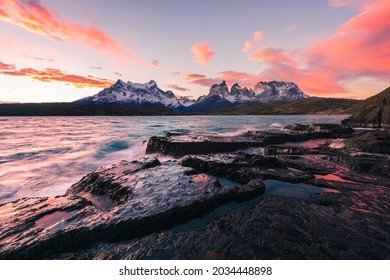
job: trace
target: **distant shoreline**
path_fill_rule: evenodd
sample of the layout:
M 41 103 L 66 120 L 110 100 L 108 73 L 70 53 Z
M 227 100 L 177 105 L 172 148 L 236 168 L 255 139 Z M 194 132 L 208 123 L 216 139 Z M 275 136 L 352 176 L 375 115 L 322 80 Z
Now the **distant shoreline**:
M 20 103 L 0 104 L 0 116 L 160 116 L 165 116 L 170 115 L 174 116 L 199 115 L 349 115 L 354 112 L 348 110 L 361 101 L 348 99 L 316 98 L 308 98 L 308 99 L 285 103 L 259 104 L 241 104 L 231 107 L 221 108 L 200 112 L 183 112 L 170 109 L 166 107 L 133 107 L 120 104 L 93 104 L 61 103 Z

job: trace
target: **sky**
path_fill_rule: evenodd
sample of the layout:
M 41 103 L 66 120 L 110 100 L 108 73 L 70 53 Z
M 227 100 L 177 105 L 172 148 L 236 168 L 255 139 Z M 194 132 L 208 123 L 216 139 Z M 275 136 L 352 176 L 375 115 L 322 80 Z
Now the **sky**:
M 140 83 L 155 80 L 161 89 L 173 91 L 176 96 L 186 96 L 194 98 L 207 94 L 211 85 L 226 80 L 231 87 L 235 82 L 252 89 L 258 81 L 282 80 L 295 82 L 306 93 L 313 96 L 364 99 L 378 93 L 390 85 L 390 1 L 386 0 L 228 0 L 141 0 L 0 0 L 0 102 L 68 102 L 92 95 L 109 86 L 118 79 Z

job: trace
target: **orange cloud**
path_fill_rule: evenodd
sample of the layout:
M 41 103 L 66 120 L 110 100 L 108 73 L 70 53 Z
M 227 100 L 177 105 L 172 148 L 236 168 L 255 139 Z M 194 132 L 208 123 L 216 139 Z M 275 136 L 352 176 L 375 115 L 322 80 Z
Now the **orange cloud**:
M 201 64 L 205 65 L 209 64 L 210 61 L 215 54 L 211 49 L 210 45 L 206 42 L 204 42 L 202 43 L 194 44 L 191 49 L 191 50 L 194 55 L 194 57 L 195 61 Z
M 336 33 L 328 38 L 317 42 L 305 49 L 298 51 L 293 51 L 268 47 L 262 47 L 249 57 L 263 63 L 269 67 L 262 73 L 258 75 L 267 79 L 282 79 L 296 82 L 306 92 L 310 94 L 325 95 L 347 93 L 346 84 L 352 81 L 372 77 L 386 82 L 390 76 L 390 35 L 390 2 L 386 0 L 376 0 L 366 4 L 361 4 L 368 1 L 334 1 L 335 5 L 354 5 L 358 3 L 361 5 L 361 11 L 340 27 Z
M 177 91 L 185 92 L 190 91 L 189 89 L 179 86 L 175 84 L 170 84 L 172 85 L 165 85 L 169 88 Z
M 15 65 L 7 64 L 0 62 L 0 70 L 13 70 L 15 69 Z
M 386 0 L 378 0 L 365 6 L 361 13 L 352 18 L 342 26 L 335 35 L 325 40 L 315 43 L 307 50 L 306 54 L 309 65 L 317 65 L 318 68 L 331 69 L 335 72 L 341 73 L 346 72 L 354 76 L 373 76 L 386 78 L 390 77 L 390 2 Z
M 31 0 L 27 1 L 21 0 L 2 0 L 0 4 L 0 19 L 23 28 L 28 31 L 57 40 L 69 40 L 77 43 L 100 51 L 104 51 L 114 55 L 126 58 L 140 64 L 146 64 L 136 55 L 123 49 L 119 42 L 103 31 L 93 26 L 85 26 L 62 18 L 50 10 L 44 7 L 39 0 Z
M 262 61 L 268 63 L 274 63 L 274 62 L 287 64 L 294 65 L 297 63 L 294 60 L 294 53 L 283 49 L 278 49 L 270 47 L 262 47 L 250 56 L 250 58 L 255 60 Z
M 258 45 L 258 44 L 264 37 L 264 33 L 261 31 L 257 31 L 254 33 L 254 37 L 252 41 L 247 41 L 245 44 L 244 49 L 243 47 L 242 52 L 246 53 L 253 49 L 254 47 Z
M 112 85 L 113 81 L 105 79 L 95 77 L 90 75 L 86 76 L 81 76 L 77 75 L 69 74 L 60 70 L 51 68 L 47 68 L 43 70 L 39 70 L 32 68 L 23 68 L 19 70 L 16 69 L 15 66 L 7 64 L 0 62 L 0 75 L 14 76 L 25 77 L 29 77 L 35 80 L 45 82 L 62 82 L 75 87 L 80 88 L 86 88 L 91 87 L 104 88 Z

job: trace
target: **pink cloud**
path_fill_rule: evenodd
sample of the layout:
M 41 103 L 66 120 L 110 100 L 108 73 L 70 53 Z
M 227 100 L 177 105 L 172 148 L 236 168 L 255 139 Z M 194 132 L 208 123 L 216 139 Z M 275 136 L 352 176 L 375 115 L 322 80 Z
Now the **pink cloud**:
M 270 47 L 262 47 L 250 56 L 250 58 L 256 60 L 268 63 L 272 63 L 275 62 L 288 64 L 293 65 L 297 64 L 294 60 L 294 52 L 288 51 L 283 49 L 279 49 Z
M 348 72 L 352 75 L 357 76 L 372 75 L 390 78 L 390 2 L 386 0 L 378 0 L 365 6 L 361 13 L 352 18 L 342 26 L 335 35 L 325 40 L 315 43 L 305 52 L 309 63 L 320 68 L 331 69 L 336 72 Z
M 100 51 L 104 51 L 114 55 L 126 58 L 140 64 L 147 64 L 136 55 L 123 49 L 120 43 L 102 30 L 96 27 L 82 25 L 62 18 L 54 12 L 43 6 L 39 0 L 31 0 L 27 1 L 21 0 L 2 0 L 0 6 L 0 20 L 5 21 L 31 32 L 57 40 L 69 40 L 74 42 Z
M 0 61 L 0 70 L 13 70 L 15 69 L 15 65 L 7 64 Z
M 104 88 L 112 85 L 113 81 L 101 78 L 98 78 L 90 75 L 84 76 L 69 74 L 60 70 L 51 68 L 47 68 L 43 70 L 39 70 L 32 68 L 24 68 L 17 70 L 14 65 L 7 64 L 0 62 L 0 75 L 26 77 L 32 78 L 34 80 L 45 82 L 62 82 L 75 87 L 80 88 L 87 88 L 91 87 Z
M 331 7 L 338 8 L 349 6 L 349 7 L 358 8 L 363 6 L 367 4 L 368 3 L 372 2 L 372 0 L 328 0 L 328 3 Z
M 194 44 L 191 49 L 191 50 L 194 55 L 194 57 L 195 61 L 203 65 L 208 65 L 210 61 L 215 54 L 212 50 L 210 46 L 207 42 L 203 42 L 203 43 Z
M 177 91 L 185 92 L 190 91 L 189 89 L 179 86 L 175 84 L 171 84 L 169 85 L 165 85 L 169 88 Z
M 261 31 L 257 31 L 254 33 L 254 37 L 252 41 L 247 41 L 245 44 L 244 49 L 243 47 L 242 52 L 246 53 L 253 49 L 254 47 L 258 45 L 258 44 L 264 37 L 264 33 Z
M 347 93 L 346 84 L 355 80 L 372 77 L 386 82 L 390 76 L 390 35 L 390 2 L 386 0 L 376 0 L 362 6 L 360 12 L 341 26 L 336 33 L 328 38 L 314 43 L 305 49 L 294 51 L 278 48 L 262 47 L 249 57 L 264 64 L 269 67 L 257 76 L 269 79 L 281 79 L 288 80 L 298 83 L 303 90 L 310 94 L 325 95 Z M 353 5 L 352 1 L 339 1 L 336 5 Z M 357 1 L 362 5 L 363 1 Z

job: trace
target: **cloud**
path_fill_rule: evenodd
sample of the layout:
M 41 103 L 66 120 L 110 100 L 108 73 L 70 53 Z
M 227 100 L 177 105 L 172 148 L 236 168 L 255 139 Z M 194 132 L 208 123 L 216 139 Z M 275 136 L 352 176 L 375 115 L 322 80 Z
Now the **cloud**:
M 104 88 L 112 85 L 113 81 L 101 78 L 98 78 L 90 75 L 86 76 L 81 76 L 67 73 L 60 70 L 51 68 L 47 68 L 43 70 L 39 70 L 32 68 L 23 68 L 18 70 L 14 65 L 7 64 L 0 62 L 0 75 L 26 77 L 32 78 L 34 80 L 45 82 L 62 82 L 73 86 L 77 88 L 87 88 L 91 87 Z
M 288 51 L 283 49 L 279 49 L 270 47 L 262 47 L 250 56 L 250 58 L 256 60 L 268 63 L 273 63 L 275 62 L 287 64 L 294 65 L 297 63 L 294 60 L 294 56 L 295 56 L 294 52 Z
M 91 69 L 99 70 L 103 70 L 104 69 L 100 66 L 90 66 Z
M 347 7 L 359 8 L 366 5 L 368 3 L 372 2 L 372 0 L 328 0 L 328 4 L 332 7 L 336 8 Z
M 200 74 L 192 74 L 176 72 L 177 73 L 173 73 L 174 75 L 178 75 L 182 77 L 184 79 L 190 84 L 199 85 L 207 87 L 209 87 L 214 84 L 220 82 L 220 79 L 216 79 L 207 77 L 206 75 Z
M 305 53 L 309 65 L 314 66 L 320 69 L 331 69 L 343 78 L 349 78 L 342 73 L 347 73 L 353 78 L 361 76 L 373 76 L 386 78 L 390 77 L 390 2 L 386 0 L 378 0 L 364 6 L 362 12 L 352 18 L 339 28 L 336 34 L 329 38 L 318 42 L 309 47 Z
M 53 62 L 54 60 L 53 59 L 38 57 L 33 57 L 33 59 L 42 61 Z
M 295 24 L 291 25 L 283 29 L 283 30 L 281 31 L 285 33 L 290 32 L 298 28 L 299 26 L 299 24 Z
M 375 78 L 379 82 L 388 80 L 390 76 L 390 35 L 390 2 L 386 0 L 376 0 L 362 6 L 360 12 L 342 25 L 334 34 L 327 38 L 313 43 L 305 49 L 293 51 L 280 48 L 262 47 L 249 57 L 268 67 L 258 76 L 268 79 L 280 79 L 296 82 L 306 93 L 321 95 L 348 93 L 347 85 L 354 81 L 369 78 Z M 356 4 L 356 1 L 338 1 L 337 5 Z
M 194 44 L 191 49 L 191 51 L 194 55 L 194 60 L 199 63 L 203 65 L 208 65 L 210 61 L 215 54 L 211 49 L 210 45 L 206 42 L 201 43 L 195 44 Z
M 121 73 L 117 72 L 113 72 L 114 75 L 122 77 L 123 75 Z
M 171 84 L 169 85 L 165 85 L 169 88 L 177 91 L 185 92 L 190 91 L 189 89 L 179 86 L 175 84 Z
M 252 41 L 247 41 L 245 44 L 244 49 L 243 47 L 242 52 L 246 53 L 248 52 L 258 45 L 258 44 L 264 37 L 264 33 L 261 31 L 257 31 L 254 33 L 254 37 Z
M 0 62 L 0 69 L 1 71 L 6 70 L 13 70 L 15 69 L 15 65 L 7 64 L 6 64 L 2 62 Z
M 160 68 L 161 65 L 159 61 L 154 59 L 153 61 L 152 59 L 151 65 L 152 65 L 157 68 Z
M 123 49 L 120 43 L 102 30 L 93 26 L 87 26 L 68 20 L 62 18 L 54 12 L 43 6 L 39 0 L 2 0 L 0 4 L 0 19 L 22 28 L 28 31 L 60 41 L 68 40 L 99 51 L 107 52 L 113 55 L 129 59 L 140 64 L 147 64 L 136 55 Z

